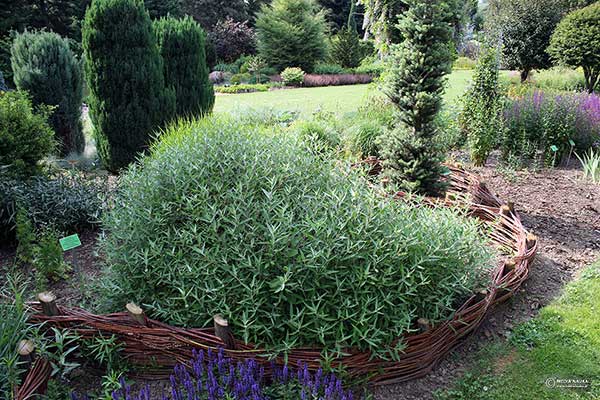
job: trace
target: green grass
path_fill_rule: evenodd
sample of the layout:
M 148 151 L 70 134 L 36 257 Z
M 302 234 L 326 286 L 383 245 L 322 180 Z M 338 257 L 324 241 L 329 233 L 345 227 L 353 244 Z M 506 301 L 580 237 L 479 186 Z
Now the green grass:
M 587 269 L 579 280 L 568 285 L 563 294 L 558 300 L 541 310 L 539 317 L 517 327 L 508 343 L 498 343 L 489 346 L 482 351 L 478 365 L 460 379 L 453 389 L 438 393 L 436 398 L 446 400 L 510 400 L 533 399 L 539 400 L 596 399 L 600 397 L 600 263 Z M 559 387 L 561 379 L 585 379 L 592 385 L 586 389 Z
M 282 110 L 299 111 L 303 114 L 308 114 L 320 110 L 342 114 L 355 111 L 363 104 L 365 99 L 371 95 L 382 95 L 375 84 L 369 85 L 334 86 L 326 87 L 291 89 L 229 95 L 217 95 L 214 110 L 218 113 L 248 109 L 271 108 Z M 448 86 L 445 96 L 446 103 L 451 104 L 465 91 L 473 71 L 465 70 L 456 70 L 448 77 Z

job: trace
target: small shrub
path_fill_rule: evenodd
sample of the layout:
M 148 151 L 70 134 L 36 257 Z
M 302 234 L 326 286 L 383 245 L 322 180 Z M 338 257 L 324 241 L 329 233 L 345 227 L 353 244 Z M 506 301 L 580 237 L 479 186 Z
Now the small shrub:
M 36 241 L 36 237 L 34 228 L 30 218 L 26 210 L 22 207 L 18 207 L 15 220 L 16 228 L 16 238 L 18 242 L 17 253 L 17 257 L 20 262 L 27 263 L 31 263 L 34 258 L 34 245 Z
M 325 35 L 326 27 L 325 17 L 323 11 L 318 11 L 318 4 L 313 0 L 273 0 L 270 5 L 265 4 L 257 15 L 256 24 L 258 43 L 257 47 L 260 55 L 271 65 L 280 71 L 288 67 L 299 67 L 305 71 L 312 71 L 316 63 L 323 61 L 326 55 L 326 39 Z
M 48 284 L 49 280 L 56 281 L 66 278 L 66 274 L 69 269 L 63 258 L 63 252 L 59 242 L 59 232 L 54 228 L 50 226 L 46 226 L 41 230 L 39 241 L 34 250 L 34 265 L 36 272 L 36 290 L 41 291 L 48 290 Z
M 600 138 L 600 97 L 594 94 L 562 94 L 554 95 L 536 90 L 520 98 L 511 100 L 506 104 L 503 117 L 505 129 L 501 145 L 504 161 L 520 166 L 535 165 L 556 165 L 569 156 L 573 150 L 586 151 Z
M 484 46 L 475 70 L 472 85 L 463 98 L 462 111 L 459 118 L 461 127 L 468 141 L 471 158 L 476 166 L 484 165 L 490 153 L 498 142 L 502 134 L 502 114 L 503 100 L 501 96 L 499 84 L 499 59 L 498 52 L 494 47 Z
M 182 19 L 177 19 L 170 17 L 159 19 L 153 23 L 159 46 L 159 51 L 163 60 L 164 68 L 165 86 L 175 89 L 176 116 L 185 117 L 203 115 L 211 112 L 214 104 L 214 94 L 212 85 L 208 78 L 208 68 L 206 64 L 205 43 L 205 34 L 202 28 L 189 16 Z
M 299 120 L 291 127 L 301 140 L 304 140 L 310 147 L 319 152 L 333 152 L 339 149 L 342 141 L 339 131 L 327 120 L 320 118 L 314 118 L 306 120 Z
M 353 153 L 358 155 L 362 159 L 372 156 L 379 157 L 380 155 L 379 141 L 382 135 L 384 134 L 386 127 L 376 120 L 366 119 L 361 119 L 353 123 L 355 124 L 349 129 L 350 143 L 350 149 Z
M 90 115 L 94 129 L 94 135 L 99 156 L 106 169 L 116 172 L 134 162 L 140 154 L 145 151 L 159 129 L 174 116 L 175 108 L 175 91 L 165 86 L 162 59 L 149 15 L 142 2 L 137 0 L 94 0 L 87 10 L 82 29 L 82 42 L 84 51 Z
M 305 74 L 303 82 L 303 85 L 307 87 L 334 86 L 343 85 L 366 84 L 372 82 L 372 78 L 370 75 L 362 74 L 348 74 L 326 75 Z
M 269 85 L 261 84 L 236 84 L 238 85 L 226 86 L 215 86 L 215 92 L 219 93 L 228 94 L 246 93 L 255 92 L 265 92 L 269 90 Z
M 31 96 L 34 106 L 47 105 L 53 107 L 53 112 L 50 118 L 49 122 L 55 133 L 61 155 L 67 155 L 72 152 L 82 153 L 85 146 L 85 140 L 80 119 L 83 97 L 81 64 L 69 47 L 68 39 L 63 38 L 53 32 L 40 31 L 42 32 L 27 32 L 17 35 L 13 43 L 11 51 L 11 60 L 14 74 L 13 79 L 18 89 L 28 92 Z
M 364 58 L 358 67 L 353 70 L 357 74 L 367 74 L 373 77 L 378 77 L 382 75 L 386 68 L 385 63 L 374 56 Z
M 47 119 L 51 112 L 48 107 L 41 107 L 34 110 L 27 93 L 19 91 L 0 92 L 0 174 L 16 177 L 28 177 L 39 173 L 41 169 L 40 162 L 43 158 L 51 154 L 55 148 L 54 133 L 47 123 Z
M 231 76 L 230 80 L 231 84 L 236 85 L 243 83 L 248 83 L 252 77 L 249 73 L 240 73 L 232 76 Z
M 585 78 L 583 73 L 579 70 L 568 69 L 567 68 L 556 67 L 548 70 L 535 71 L 531 76 L 528 82 L 531 86 L 544 90 L 570 91 L 577 92 L 582 91 L 585 87 Z
M 303 84 L 305 73 L 301 68 L 293 67 L 289 67 L 283 70 L 281 74 L 281 78 L 284 84 L 290 86 L 299 86 Z
M 247 54 L 254 54 L 256 49 L 256 34 L 253 28 L 249 26 L 247 21 L 241 22 L 235 21 L 230 16 L 225 19 L 219 21 L 209 30 L 208 39 L 214 47 L 217 60 L 221 60 L 230 63 L 236 60 L 241 56 Z M 227 72 L 237 73 L 237 71 L 229 71 Z
M 314 74 L 319 75 L 335 75 L 347 73 L 347 69 L 346 69 L 341 66 L 337 64 L 330 64 L 320 63 L 315 66 L 315 67 L 313 71 Z
M 420 208 L 381 197 L 368 188 L 359 172 L 337 168 L 295 135 L 272 126 L 254 126 L 247 122 L 214 117 L 171 127 L 146 159 L 123 175 L 115 205 L 104 221 L 107 237 L 103 247 L 109 267 L 107 298 L 121 309 L 124 299 L 147 305 L 149 314 L 164 321 L 191 326 L 207 326 L 216 312 L 226 316 L 241 339 L 281 351 L 305 345 L 322 345 L 333 352 L 352 347 L 371 350 L 376 355 L 387 357 L 401 349 L 389 346 L 410 329 L 419 316 L 435 322 L 448 317 L 474 288 L 487 284 L 491 256 L 474 220 L 465 219 L 461 210 Z
M 188 364 L 191 368 L 179 363 L 170 377 L 169 395 L 164 395 L 164 390 L 153 393 L 150 387 L 142 388 L 137 396 L 125 380 L 121 380 L 121 388 L 114 391 L 111 398 L 115 400 L 124 400 L 132 398 L 161 398 L 165 400 L 174 400 L 188 398 L 221 398 L 235 400 L 297 399 L 344 400 L 353 400 L 353 392 L 346 390 L 340 379 L 334 373 L 326 373 L 320 369 L 315 373 L 311 373 L 305 364 L 299 364 L 297 368 L 285 366 L 282 367 L 271 365 L 273 379 L 268 379 L 265 373 L 265 367 L 252 358 L 239 363 L 231 359 L 221 350 L 217 352 L 194 351 L 194 355 Z M 71 400 L 86 400 L 87 396 L 80 397 L 74 393 Z
M 454 61 L 453 65 L 453 69 L 456 70 L 471 70 L 475 69 L 477 62 L 476 60 L 466 57 L 459 57 Z
M 62 231 L 76 231 L 97 226 L 99 218 L 104 206 L 103 199 L 108 190 L 107 186 L 102 182 L 89 181 L 76 177 L 63 177 L 55 178 L 37 177 L 27 181 L 7 179 L 0 179 L 0 241 L 14 237 L 17 212 L 20 206 L 26 211 L 33 224 L 34 228 L 39 229 L 47 225 L 52 225 Z

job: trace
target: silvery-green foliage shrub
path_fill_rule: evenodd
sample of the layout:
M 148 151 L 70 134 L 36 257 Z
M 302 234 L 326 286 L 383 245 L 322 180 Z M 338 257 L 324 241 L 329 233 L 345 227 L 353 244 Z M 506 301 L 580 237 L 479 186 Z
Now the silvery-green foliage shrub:
M 214 117 L 172 126 L 152 148 L 152 154 L 123 174 L 112 210 L 104 219 L 107 234 L 104 248 L 109 269 L 107 296 L 120 309 L 126 300 L 141 303 L 151 316 L 167 322 L 189 326 L 209 326 L 215 313 L 225 314 L 238 338 L 280 350 L 303 345 L 320 345 L 331 351 L 351 347 L 371 350 L 378 355 L 398 355 L 389 345 L 412 327 L 416 318 L 423 317 L 435 322 L 449 317 L 466 296 L 488 279 L 491 254 L 475 221 L 465 218 L 463 211 L 447 209 L 434 210 L 384 198 L 374 193 L 361 176 L 322 159 L 307 143 L 288 131 Z

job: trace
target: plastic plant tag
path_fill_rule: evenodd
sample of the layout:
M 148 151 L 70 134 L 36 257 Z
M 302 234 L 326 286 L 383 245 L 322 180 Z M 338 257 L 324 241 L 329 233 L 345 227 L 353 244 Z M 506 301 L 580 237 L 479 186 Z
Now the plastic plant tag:
M 575 144 L 573 140 L 569 139 L 569 144 L 572 146 L 570 147 L 575 147 Z
M 77 247 L 81 246 L 81 243 L 80 239 L 77 234 L 75 234 L 60 239 L 59 241 L 63 251 L 67 251 Z
M 558 147 L 556 145 L 552 145 L 550 148 L 553 152 L 557 152 L 558 151 Z

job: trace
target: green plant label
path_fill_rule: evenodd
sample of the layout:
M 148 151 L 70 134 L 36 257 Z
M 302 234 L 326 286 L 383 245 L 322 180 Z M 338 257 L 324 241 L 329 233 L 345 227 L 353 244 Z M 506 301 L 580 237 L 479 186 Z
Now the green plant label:
M 556 145 L 552 145 L 550 148 L 553 152 L 557 152 L 558 151 L 558 147 Z
M 59 239 L 60 244 L 63 250 L 63 251 L 67 251 L 77 247 L 81 246 L 81 242 L 80 239 L 77 234 L 75 234 Z
M 570 139 L 569 140 L 569 145 L 570 143 L 571 147 L 574 147 L 575 145 L 574 141 Z

